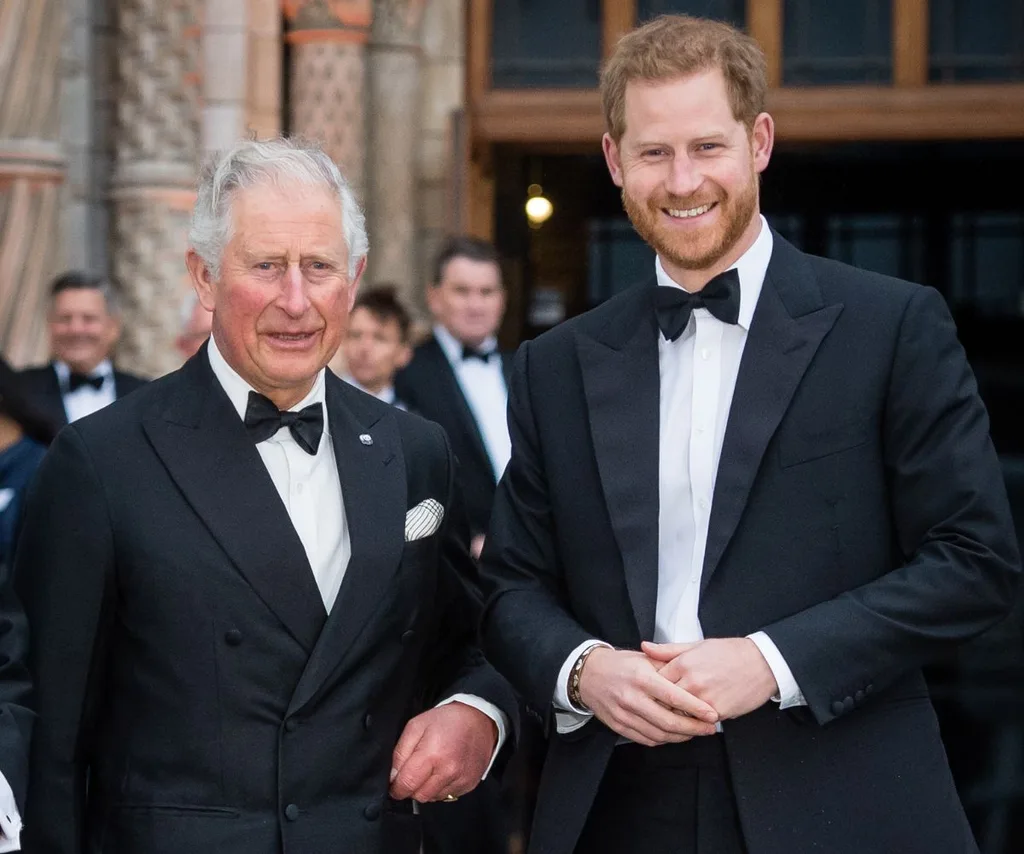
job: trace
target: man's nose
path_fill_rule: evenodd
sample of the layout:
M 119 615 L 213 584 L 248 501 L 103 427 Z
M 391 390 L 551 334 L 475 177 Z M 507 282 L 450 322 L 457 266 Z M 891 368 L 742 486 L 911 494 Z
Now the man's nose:
M 703 176 L 698 167 L 688 155 L 684 154 L 675 156 L 670 164 L 669 173 L 665 182 L 665 189 L 675 197 L 687 197 L 693 195 L 700 187 L 703 182 Z
M 282 282 L 282 292 L 278 304 L 289 316 L 300 317 L 305 313 L 309 306 L 309 302 L 305 279 L 298 264 L 289 264 L 285 270 Z

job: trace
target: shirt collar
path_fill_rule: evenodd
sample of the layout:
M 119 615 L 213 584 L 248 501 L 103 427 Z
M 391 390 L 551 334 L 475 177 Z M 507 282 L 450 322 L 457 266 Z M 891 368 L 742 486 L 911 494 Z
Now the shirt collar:
M 447 328 L 442 325 L 438 324 L 433 327 L 433 332 L 435 337 L 452 366 L 462 363 L 463 344 L 456 339 Z M 497 336 L 491 335 L 483 341 L 478 349 L 484 352 L 488 352 L 497 349 Z
M 104 359 L 93 371 L 89 372 L 89 376 L 106 378 L 112 376 L 114 372 L 112 364 L 109 359 Z M 53 365 L 61 385 L 65 386 L 69 381 L 71 370 L 67 364 L 60 360 L 54 360 Z
M 395 390 L 393 385 L 386 386 L 377 393 L 371 392 L 359 383 L 355 378 L 346 373 L 343 378 L 346 382 L 363 392 L 372 395 L 384 403 L 393 404 L 396 398 Z
M 208 340 L 207 351 L 211 368 L 215 376 L 223 388 L 240 419 L 244 420 L 248 402 L 249 391 L 257 391 L 231 367 L 218 348 L 212 334 Z M 317 403 L 322 403 L 324 422 L 324 433 L 329 435 L 328 420 L 328 413 L 325 400 L 325 369 L 321 369 L 317 375 L 311 390 L 302 400 L 290 408 L 290 411 L 298 411 L 307 406 Z
M 740 284 L 740 308 L 737 324 L 748 332 L 757 304 L 773 249 L 773 238 L 771 230 L 764 217 L 760 215 L 761 229 L 753 244 L 747 250 L 729 269 L 737 268 Z M 681 287 L 667 273 L 663 268 L 660 257 L 656 257 L 656 276 L 658 286 Z

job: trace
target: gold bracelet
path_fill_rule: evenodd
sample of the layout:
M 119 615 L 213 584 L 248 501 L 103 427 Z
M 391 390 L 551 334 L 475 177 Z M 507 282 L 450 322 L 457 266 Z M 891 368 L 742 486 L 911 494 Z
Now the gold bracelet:
M 588 713 L 592 712 L 583 702 L 580 695 L 580 684 L 583 668 L 589 655 L 603 644 L 595 644 L 583 652 L 577 659 L 570 672 L 567 694 L 569 700 L 572 705 Z

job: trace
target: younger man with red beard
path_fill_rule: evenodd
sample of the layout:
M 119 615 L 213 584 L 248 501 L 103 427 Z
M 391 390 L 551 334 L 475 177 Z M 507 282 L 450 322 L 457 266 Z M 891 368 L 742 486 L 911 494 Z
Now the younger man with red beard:
M 508 387 L 512 456 L 498 490 L 482 560 L 487 597 L 481 634 L 487 656 L 552 728 L 529 850 L 546 854 L 756 854 L 977 851 L 952 782 L 920 667 L 999 621 L 1013 604 L 1020 559 L 985 411 L 946 306 L 935 291 L 803 254 L 771 231 L 759 212 L 758 175 L 769 165 L 775 126 L 765 108 L 766 62 L 756 42 L 724 23 L 667 15 L 622 38 L 602 73 L 606 162 L 635 228 L 657 253 L 654 279 L 522 346 Z

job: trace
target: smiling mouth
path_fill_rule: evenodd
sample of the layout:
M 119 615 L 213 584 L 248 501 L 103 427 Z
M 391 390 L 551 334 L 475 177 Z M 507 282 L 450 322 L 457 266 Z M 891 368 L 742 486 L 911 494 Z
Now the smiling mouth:
M 661 208 L 666 214 L 675 219 L 682 219 L 698 217 L 708 212 L 718 204 L 717 201 L 703 205 L 687 209 L 677 209 Z
M 274 339 L 285 342 L 301 342 L 311 338 L 317 333 L 313 332 L 304 332 L 302 333 L 269 333 L 269 336 Z

